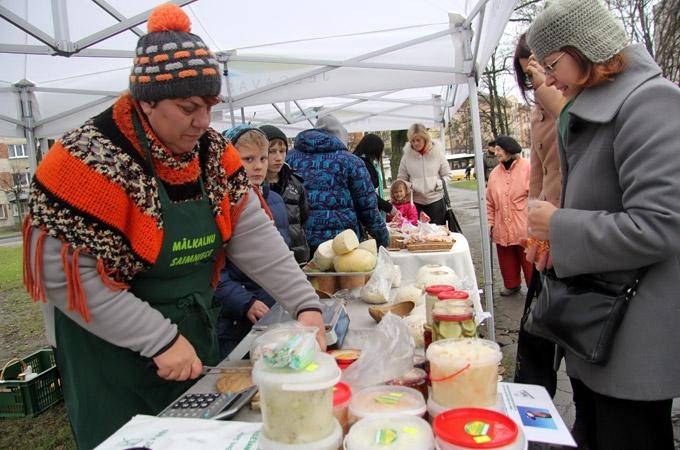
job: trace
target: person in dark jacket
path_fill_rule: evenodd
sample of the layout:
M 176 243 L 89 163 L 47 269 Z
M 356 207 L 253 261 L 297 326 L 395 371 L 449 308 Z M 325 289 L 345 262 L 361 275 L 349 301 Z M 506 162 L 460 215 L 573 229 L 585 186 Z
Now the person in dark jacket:
M 498 164 L 498 160 L 495 153 L 496 142 L 493 140 L 488 142 L 487 151 L 484 153 L 483 158 L 484 171 L 485 181 L 488 182 L 490 175 L 492 171 Z
M 384 199 L 384 191 L 385 185 L 380 166 L 384 147 L 384 143 L 380 137 L 374 134 L 367 134 L 360 141 L 354 151 L 354 154 L 362 159 L 366 166 L 377 195 L 378 208 L 383 213 L 383 217 L 388 214 L 395 215 L 397 211 L 388 200 Z
M 267 179 L 272 190 L 282 197 L 288 214 L 288 229 L 291 241 L 291 248 L 294 253 L 296 261 L 301 264 L 306 263 L 310 257 L 309 247 L 307 243 L 304 227 L 309 215 L 307 196 L 303 183 L 303 179 L 292 170 L 285 160 L 288 149 L 288 143 L 286 135 L 277 127 L 270 125 L 264 125 L 259 128 L 265 133 L 269 141 L 269 162 L 267 170 Z
M 309 202 L 310 215 L 305 228 L 310 249 L 313 254 L 319 244 L 334 237 L 345 229 L 353 229 L 359 237 L 364 234 L 362 229 L 375 238 L 378 244 L 387 247 L 389 243 L 389 234 L 384 221 L 378 210 L 375 191 L 366 167 L 362 160 L 348 151 L 346 146 L 347 132 L 337 119 L 331 116 L 326 116 L 317 121 L 316 128 L 300 132 L 295 140 L 294 148 L 288 153 L 287 162 L 303 179 Z
M 221 358 L 225 358 L 251 330 L 253 324 L 275 304 L 275 299 L 228 260 L 220 275 L 220 279 L 214 295 L 222 304 L 217 329 Z M 266 179 L 268 162 L 269 144 L 265 135 L 261 130 L 249 125 L 241 125 L 224 132 L 225 137 L 231 140 L 238 151 L 247 175 L 252 184 L 259 188 L 271 214 L 274 224 L 288 246 L 291 245 L 286 207 L 283 198 L 271 189 Z

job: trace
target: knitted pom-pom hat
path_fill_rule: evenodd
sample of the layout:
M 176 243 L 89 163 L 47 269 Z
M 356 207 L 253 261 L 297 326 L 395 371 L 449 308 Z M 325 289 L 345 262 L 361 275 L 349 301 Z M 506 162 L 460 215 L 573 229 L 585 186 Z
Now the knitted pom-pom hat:
M 130 77 L 130 91 L 133 97 L 142 101 L 156 101 L 173 98 L 185 98 L 193 96 L 214 97 L 219 95 L 221 86 L 219 63 L 199 36 L 190 33 L 191 23 L 185 12 L 175 4 L 167 3 L 156 7 L 148 19 L 148 33 L 139 39 Z
M 539 62 L 543 63 L 545 58 L 550 54 L 568 46 L 578 49 L 590 62 L 599 63 L 607 61 L 627 46 L 629 41 L 621 23 L 609 12 L 601 0 L 556 0 L 547 4 L 545 8 L 536 18 L 527 32 L 527 43 Z

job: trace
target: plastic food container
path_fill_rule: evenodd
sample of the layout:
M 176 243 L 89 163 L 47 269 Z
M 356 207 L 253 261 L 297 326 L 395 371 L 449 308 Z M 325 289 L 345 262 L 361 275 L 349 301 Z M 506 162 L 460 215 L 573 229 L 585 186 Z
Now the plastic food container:
M 440 301 L 435 304 L 433 312 L 433 322 L 432 329 L 433 333 L 432 340 L 437 341 L 443 339 L 447 339 L 465 337 L 476 337 L 476 325 L 474 319 L 474 312 L 472 308 L 468 306 L 461 306 L 458 301 Z
M 438 294 L 449 291 L 455 291 L 455 287 L 451 285 L 434 285 L 432 286 L 426 287 L 425 291 L 426 293 L 426 323 L 431 326 L 432 322 L 432 311 L 434 306 L 438 300 Z
M 354 424 L 345 439 L 344 449 L 349 450 L 429 450 L 435 449 L 432 431 L 428 423 L 420 417 L 407 416 L 384 418 L 379 417 L 365 418 Z
M 426 356 L 430 364 L 430 379 L 432 387 L 432 398 L 438 404 L 448 408 L 475 407 L 488 407 L 494 405 L 497 399 L 498 366 L 502 357 L 500 347 L 493 341 L 475 338 L 460 338 L 440 340 L 432 343 L 427 349 Z
M 440 450 L 466 450 L 478 448 L 501 450 L 522 450 L 526 448 L 526 440 L 521 430 L 514 421 L 507 416 L 499 412 L 486 409 L 470 408 L 464 408 L 446 411 L 437 416 L 433 423 L 433 428 L 437 445 Z
M 422 416 L 425 414 L 426 410 L 425 400 L 420 392 L 412 388 L 403 386 L 382 385 L 367 387 L 353 394 L 349 407 L 349 420 L 350 424 L 354 424 L 357 420 L 368 417 Z
M 295 445 L 315 443 L 326 439 L 334 433 L 335 426 L 339 427 L 333 415 L 333 386 L 339 381 L 341 372 L 332 356 L 320 352 L 315 355 L 311 364 L 299 371 L 286 368 L 271 368 L 262 358 L 256 362 L 253 371 L 253 380 L 258 386 L 261 398 L 263 425 L 262 434 L 267 442 L 271 441 L 280 444 L 291 444 Z
M 349 404 L 352 394 L 350 387 L 346 383 L 340 382 L 333 387 L 333 414 L 343 430 L 343 435 L 346 434 L 349 428 L 348 413 Z
M 285 444 L 268 439 L 263 433 L 260 433 L 257 449 L 261 450 L 336 450 L 341 448 L 343 440 L 343 434 L 341 426 L 333 419 L 333 424 L 332 433 L 325 438 L 320 440 L 303 444 Z
M 335 360 L 340 369 L 343 370 L 349 366 L 357 360 L 361 354 L 361 350 L 355 349 L 339 349 L 335 350 L 327 351 Z
M 386 384 L 391 385 L 410 387 L 419 391 L 426 400 L 428 396 L 428 377 L 425 370 L 418 368 L 413 368 L 397 379 L 388 381 Z
M 431 424 L 437 416 L 446 411 L 452 410 L 452 408 L 442 406 L 437 404 L 431 397 L 427 399 L 427 407 L 428 417 Z M 498 394 L 496 404 L 492 407 L 486 408 L 493 410 L 503 413 L 504 411 L 504 404 L 500 394 Z

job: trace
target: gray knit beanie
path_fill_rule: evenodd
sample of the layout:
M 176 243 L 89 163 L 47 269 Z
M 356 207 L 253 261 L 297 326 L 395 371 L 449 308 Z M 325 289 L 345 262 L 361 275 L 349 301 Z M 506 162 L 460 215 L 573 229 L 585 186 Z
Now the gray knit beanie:
M 191 23 L 185 12 L 175 4 L 167 3 L 156 7 L 148 19 L 148 33 L 139 39 L 131 73 L 129 88 L 133 97 L 142 101 L 156 101 L 175 98 L 185 98 L 194 96 L 207 97 L 216 97 L 220 94 L 221 82 L 219 63 L 199 36 L 190 33 Z
M 348 133 L 346 129 L 337 118 L 332 115 L 327 115 L 318 119 L 315 125 L 316 129 L 322 129 L 326 131 L 340 139 L 346 147 L 348 143 Z
M 572 46 L 578 50 L 590 61 L 594 63 L 601 63 L 607 61 L 627 46 L 630 41 L 621 23 L 610 13 L 601 0 L 556 0 L 547 4 L 543 11 L 538 15 L 527 32 L 527 43 L 539 62 L 544 62 L 545 57 L 568 46 Z

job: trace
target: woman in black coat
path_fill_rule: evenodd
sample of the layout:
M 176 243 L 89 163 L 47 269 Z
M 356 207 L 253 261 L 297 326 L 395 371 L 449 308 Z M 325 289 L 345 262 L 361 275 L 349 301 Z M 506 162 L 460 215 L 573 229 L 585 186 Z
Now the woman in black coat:
M 389 201 L 383 198 L 385 185 L 380 168 L 380 164 L 384 147 L 384 143 L 380 137 L 374 134 L 367 134 L 360 141 L 354 151 L 354 154 L 363 160 L 369 173 L 371 180 L 376 191 L 378 203 L 378 209 L 385 214 L 396 214 L 396 210 Z

